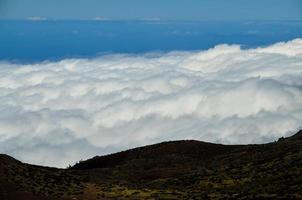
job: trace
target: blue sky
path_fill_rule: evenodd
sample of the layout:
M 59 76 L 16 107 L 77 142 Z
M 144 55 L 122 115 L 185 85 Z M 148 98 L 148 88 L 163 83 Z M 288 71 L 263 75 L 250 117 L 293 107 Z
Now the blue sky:
M 91 19 L 98 17 L 116 19 L 140 19 L 159 18 L 165 20 L 302 20 L 302 0 L 0 0 L 0 19 L 25 19 L 29 17 L 39 17 L 51 19 Z

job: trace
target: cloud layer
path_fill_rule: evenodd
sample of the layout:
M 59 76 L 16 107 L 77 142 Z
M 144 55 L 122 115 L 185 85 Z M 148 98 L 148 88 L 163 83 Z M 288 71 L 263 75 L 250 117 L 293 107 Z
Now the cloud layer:
M 36 64 L 22 64 L 0 63 L 0 152 L 7 153 L 27 162 L 60 167 L 65 167 L 80 159 L 166 140 L 193 139 L 230 144 L 259 143 L 273 141 L 286 134 L 291 134 L 302 126 L 302 38 L 284 43 L 280 43 L 267 47 L 244 50 L 236 45 L 220 45 L 206 51 L 188 52 L 153 53 L 141 55 L 108 55 L 93 59 L 68 59 L 57 62 L 44 62 Z

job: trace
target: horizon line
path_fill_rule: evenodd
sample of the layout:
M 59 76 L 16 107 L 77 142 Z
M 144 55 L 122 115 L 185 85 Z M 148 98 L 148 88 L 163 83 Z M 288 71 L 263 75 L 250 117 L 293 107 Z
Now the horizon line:
M 162 22 L 180 22 L 178 21 L 185 22 L 298 22 L 302 21 L 302 19 L 246 19 L 242 20 L 236 19 L 168 19 L 152 18 L 132 19 L 123 19 L 103 18 L 97 18 L 99 17 L 88 19 L 78 19 L 74 18 L 58 19 L 51 18 L 37 17 L 29 17 L 27 18 L 0 18 L 0 21 L 37 21 L 35 22 L 41 21 L 39 22 L 48 21 L 93 21 L 100 22 L 121 21 L 141 21 Z

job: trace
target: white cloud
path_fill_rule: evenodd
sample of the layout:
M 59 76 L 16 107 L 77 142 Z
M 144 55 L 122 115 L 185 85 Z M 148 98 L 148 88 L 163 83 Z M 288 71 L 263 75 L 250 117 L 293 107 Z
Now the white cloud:
M 96 17 L 92 20 L 99 21 L 110 21 L 113 19 L 105 17 L 98 17 L 100 16 Z
M 302 126 L 302 39 L 297 39 L 286 43 L 280 43 L 267 47 L 245 50 L 236 45 L 220 45 L 206 51 L 194 52 L 172 52 L 164 54 L 124 55 L 108 55 L 93 59 L 68 59 L 57 62 L 45 62 L 34 64 L 22 64 L 0 63 L 0 152 L 7 153 L 27 162 L 39 164 L 63 167 L 80 159 L 156 142 L 179 139 L 193 139 L 231 144 L 246 143 L 259 143 L 272 141 L 286 134 L 292 133 Z
M 150 18 L 146 18 L 140 19 L 143 21 L 161 21 L 161 18 L 157 17 L 152 17 Z
M 32 17 L 28 17 L 27 20 L 34 21 L 44 21 L 48 19 L 44 17 L 34 16 L 30 16 Z

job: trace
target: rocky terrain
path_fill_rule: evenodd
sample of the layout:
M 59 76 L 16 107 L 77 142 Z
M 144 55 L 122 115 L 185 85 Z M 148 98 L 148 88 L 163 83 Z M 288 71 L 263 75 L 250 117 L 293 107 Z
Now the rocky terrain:
M 0 155 L 0 200 L 64 200 L 81 199 L 85 200 L 104 199 L 236 199 L 302 199 L 302 130 L 290 138 L 280 138 L 277 142 L 259 145 L 224 145 L 195 141 L 172 141 L 133 149 L 105 156 L 97 156 L 86 161 L 82 161 L 67 169 L 61 169 L 36 166 L 23 163 L 7 155 Z

